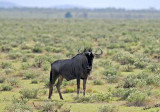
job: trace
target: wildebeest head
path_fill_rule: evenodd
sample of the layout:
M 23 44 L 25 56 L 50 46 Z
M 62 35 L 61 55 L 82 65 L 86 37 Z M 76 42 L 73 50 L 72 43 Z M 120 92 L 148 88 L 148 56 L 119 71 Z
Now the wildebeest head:
M 92 65 L 94 57 L 97 56 L 104 54 L 103 53 L 103 52 L 100 48 L 97 50 L 96 51 L 96 52 L 92 52 L 92 49 L 90 48 L 85 48 L 83 52 L 82 53 L 87 57 L 88 63 L 87 69 L 90 70 L 92 69 Z M 99 50 L 102 52 L 99 54 L 97 54 L 97 52 Z M 78 52 L 81 53 L 79 48 Z

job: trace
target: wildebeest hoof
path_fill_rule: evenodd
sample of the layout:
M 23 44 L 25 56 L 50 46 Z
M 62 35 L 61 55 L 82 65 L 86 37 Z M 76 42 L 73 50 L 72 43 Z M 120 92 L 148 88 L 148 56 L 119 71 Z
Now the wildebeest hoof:
M 48 99 L 51 99 L 51 97 L 48 97 Z
M 59 99 L 63 100 L 65 99 L 61 98 Z

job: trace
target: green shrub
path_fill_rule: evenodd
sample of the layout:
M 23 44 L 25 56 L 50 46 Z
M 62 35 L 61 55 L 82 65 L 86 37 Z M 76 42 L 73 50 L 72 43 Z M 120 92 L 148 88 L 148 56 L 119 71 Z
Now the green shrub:
M 127 100 L 129 104 L 137 106 L 145 106 L 149 99 L 149 98 L 148 94 L 140 91 L 136 91 L 132 93 L 128 96 Z
M 134 64 L 135 59 L 134 58 L 129 52 L 121 51 L 123 52 L 119 52 L 114 55 L 113 60 L 117 61 L 118 62 L 123 65 L 128 64 L 132 64 L 130 65 Z
M 106 105 L 99 107 L 99 108 L 98 112 L 119 112 L 119 109 L 115 106 Z
M 111 75 L 111 76 L 115 75 L 119 75 L 120 74 L 118 70 L 116 68 L 110 67 L 108 68 L 106 68 L 103 74 L 106 76 Z
M 27 50 L 32 48 L 28 45 L 24 43 L 20 46 L 22 50 Z
M 38 80 L 36 79 L 34 79 L 30 82 L 33 84 L 38 84 Z
M 86 103 L 89 102 L 93 102 L 91 103 L 96 102 L 108 102 L 112 100 L 112 95 L 110 93 L 106 94 L 100 93 L 97 93 L 93 94 L 89 96 L 84 96 L 74 97 L 74 101 L 78 102 L 78 103 L 82 102 Z
M 129 65 L 125 66 L 124 66 L 122 71 L 125 72 L 133 72 L 134 68 L 133 66 Z
M 49 79 L 45 79 L 47 80 L 44 80 L 45 87 L 48 88 L 50 84 L 50 83 Z
M 81 96 L 77 97 L 78 96 L 74 97 L 74 101 L 78 102 L 79 103 L 85 102 L 84 103 L 90 102 L 90 97 L 86 96 Z
M 25 70 L 26 70 L 32 66 L 28 63 L 22 63 L 21 66 L 22 69 Z
M 33 110 L 32 106 L 28 105 L 27 102 L 28 104 L 28 99 L 16 99 L 14 96 L 11 103 L 11 104 L 6 106 L 5 109 L 6 110 L 9 112 L 33 112 Z
M 23 97 L 26 98 L 30 99 L 35 98 L 39 97 L 38 96 L 39 89 L 23 89 L 20 91 L 20 95 L 21 93 Z
M 0 83 L 4 83 L 6 79 L 6 77 L 2 76 L 0 78 Z
M 103 85 L 104 83 L 102 80 L 98 79 L 97 79 L 93 81 L 93 84 L 96 85 Z
M 43 49 L 41 45 L 35 45 L 33 49 L 33 52 L 36 53 L 42 53 Z
M 41 68 L 41 67 L 45 60 L 43 56 L 39 56 L 35 58 L 35 67 L 37 67 Z
M 49 101 L 51 102 L 44 102 L 41 108 L 40 109 L 41 111 L 39 112 L 60 112 L 58 111 L 63 112 L 70 112 L 71 110 L 69 106 L 69 108 L 64 106 L 64 103 L 56 101 L 51 101 L 53 102 Z
M 7 46 L 2 46 L 1 49 L 2 52 L 9 52 L 11 49 L 11 47 Z
M 42 66 L 44 71 L 46 71 L 50 69 L 50 64 L 44 63 L 46 64 L 42 64 L 44 65 Z
M 10 68 L 6 69 L 5 68 L 5 73 L 6 75 L 13 74 L 15 70 Z
M 10 59 L 17 59 L 18 57 L 18 60 L 21 56 L 21 54 L 19 53 L 10 53 L 9 56 Z
M 136 87 L 137 83 L 138 83 L 138 79 L 135 77 L 137 76 L 131 75 L 129 76 L 128 76 L 124 79 L 123 88 L 131 88 Z
M 38 72 L 37 74 L 36 71 L 27 71 L 25 74 L 25 78 L 28 79 L 32 79 L 39 76 Z
M 17 78 L 10 78 L 12 79 L 8 79 L 7 82 L 12 86 L 17 86 L 19 81 Z
M 106 79 L 108 82 L 109 83 L 117 83 L 119 79 L 120 78 L 116 75 L 112 75 L 108 74 L 108 77 L 107 75 Z
M 138 68 L 142 69 L 146 67 L 147 65 L 147 63 L 140 61 L 135 61 L 134 65 L 135 65 L 136 68 Z
M 28 58 L 27 60 L 27 56 L 23 56 L 22 58 L 22 62 L 27 62 Z
M 2 70 L 3 69 L 7 69 L 12 68 L 12 64 L 8 62 L 2 62 L 1 65 Z
M 136 89 L 138 88 L 117 88 L 119 89 L 114 89 L 116 90 L 112 91 L 112 95 L 115 97 L 121 97 L 119 98 L 123 100 L 127 99 L 130 94 L 138 90 Z
M 2 86 L 1 84 L 2 91 L 10 91 L 14 88 L 13 87 L 7 84 L 3 84 Z
M 76 89 L 74 88 L 68 87 L 67 89 L 66 87 L 65 93 L 72 93 L 76 91 Z

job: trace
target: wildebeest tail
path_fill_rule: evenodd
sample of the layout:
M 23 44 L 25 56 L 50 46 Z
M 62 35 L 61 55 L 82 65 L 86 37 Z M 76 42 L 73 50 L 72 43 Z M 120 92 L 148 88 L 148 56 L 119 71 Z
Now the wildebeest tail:
M 50 72 L 50 82 L 51 84 L 53 79 L 52 76 L 52 69 Z

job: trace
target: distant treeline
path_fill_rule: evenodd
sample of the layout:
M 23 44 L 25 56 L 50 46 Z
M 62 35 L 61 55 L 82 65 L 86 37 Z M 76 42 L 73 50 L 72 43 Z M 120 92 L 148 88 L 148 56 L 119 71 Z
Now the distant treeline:
M 160 11 L 152 8 L 143 10 L 135 10 L 117 9 L 113 8 L 97 9 L 80 9 L 76 8 L 72 9 L 62 9 L 44 8 L 7 8 L 0 8 L 0 18 L 8 18 L 23 19 L 27 18 L 34 19 L 44 19 L 61 18 L 83 18 L 88 19 L 86 18 L 93 19 L 160 19 Z

